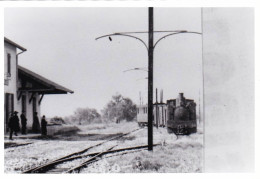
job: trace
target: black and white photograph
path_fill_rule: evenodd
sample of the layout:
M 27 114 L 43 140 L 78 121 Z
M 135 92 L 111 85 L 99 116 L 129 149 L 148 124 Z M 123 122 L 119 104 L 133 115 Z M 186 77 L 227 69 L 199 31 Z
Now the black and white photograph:
M 142 7 L 21 7 L 3 7 L 3 50 L 2 57 L 4 61 L 2 72 L 4 74 L 2 120 L 4 151 L 4 174 L 78 174 L 101 173 L 249 173 L 255 172 L 255 39 L 254 32 L 255 24 L 254 7 L 162 7 L 152 6 Z

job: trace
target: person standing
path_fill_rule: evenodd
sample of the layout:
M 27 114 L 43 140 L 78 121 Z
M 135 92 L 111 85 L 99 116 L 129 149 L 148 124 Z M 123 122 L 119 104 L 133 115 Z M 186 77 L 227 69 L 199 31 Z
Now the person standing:
M 9 136 L 9 140 L 13 140 L 12 137 L 14 131 L 13 128 L 13 113 L 11 113 L 11 115 L 9 119 L 8 120 Z
M 14 133 L 17 137 L 17 132 L 21 131 L 20 130 L 19 117 L 17 116 L 18 112 L 16 111 L 14 111 L 14 117 L 13 115 L 14 125 Z
M 47 122 L 45 118 L 45 115 L 43 115 L 41 122 L 41 131 L 42 135 L 45 135 L 43 136 L 47 135 Z
M 13 132 L 17 137 L 17 132 L 20 130 L 19 119 L 17 115 L 18 112 L 16 111 L 15 110 L 9 119 L 8 126 L 10 128 L 10 132 L 9 139 L 12 140 L 13 140 L 12 138 Z
M 26 134 L 26 131 L 27 119 L 25 115 L 25 111 L 22 111 L 22 114 L 20 115 L 22 128 L 22 134 Z
M 32 132 L 35 133 L 39 133 L 40 131 L 40 126 L 39 119 L 37 115 L 37 112 L 34 112 L 33 123 L 32 128 Z

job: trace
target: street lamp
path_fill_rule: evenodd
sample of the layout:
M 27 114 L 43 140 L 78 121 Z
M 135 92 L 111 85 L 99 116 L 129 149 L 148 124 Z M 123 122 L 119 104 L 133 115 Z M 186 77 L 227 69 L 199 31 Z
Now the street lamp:
M 96 38 L 95 40 L 98 40 L 102 38 L 108 37 L 109 41 L 112 41 L 112 37 L 110 36 L 123 36 L 133 38 L 140 41 L 145 46 L 148 52 L 148 48 L 149 49 L 147 45 L 141 38 L 131 35 L 125 34 L 126 33 L 149 33 L 147 32 L 119 32 L 117 33 L 109 34 L 101 36 Z M 177 31 L 154 31 L 155 34 L 155 32 L 160 33 L 174 32 L 169 34 L 168 34 L 164 36 L 157 40 L 155 44 L 153 46 L 153 50 L 156 47 L 159 42 L 167 37 L 180 34 L 196 34 L 201 35 L 202 33 L 191 31 L 179 30 L 181 31 L 175 30 Z
M 122 72 L 125 72 L 137 70 L 148 72 L 147 68 L 134 68 L 132 69 L 125 70 Z
M 112 40 L 111 36 L 121 36 L 133 38 L 141 42 L 146 48 L 148 52 L 148 150 L 153 150 L 153 121 L 153 70 L 153 53 L 155 48 L 160 41 L 170 36 L 181 34 L 185 34 L 188 33 L 201 35 L 201 33 L 197 32 L 183 30 L 179 30 L 159 31 L 154 31 L 153 28 L 153 7 L 149 7 L 148 10 L 149 31 L 129 32 L 122 32 L 105 35 L 96 38 L 96 40 L 98 40 L 102 38 L 108 37 L 111 42 Z M 148 45 L 140 38 L 129 34 L 136 34 L 140 33 L 148 33 Z M 153 40 L 153 34 L 156 33 L 170 33 L 168 34 L 163 36 L 154 43 Z

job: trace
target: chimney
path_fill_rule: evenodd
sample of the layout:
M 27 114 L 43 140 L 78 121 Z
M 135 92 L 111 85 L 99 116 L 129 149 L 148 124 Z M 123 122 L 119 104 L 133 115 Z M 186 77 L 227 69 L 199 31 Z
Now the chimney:
M 160 93 L 160 103 L 163 103 L 163 90 L 161 90 Z
M 176 107 L 181 105 L 181 101 L 182 103 L 184 98 L 183 96 L 183 93 L 179 93 L 178 97 L 176 99 Z

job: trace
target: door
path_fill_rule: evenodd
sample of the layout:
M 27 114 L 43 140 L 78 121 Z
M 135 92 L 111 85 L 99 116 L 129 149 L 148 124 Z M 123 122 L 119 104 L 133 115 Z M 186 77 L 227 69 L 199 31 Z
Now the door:
M 24 110 L 25 117 L 26 115 L 26 96 L 24 94 L 22 97 L 22 113 Z
M 9 131 L 8 124 L 8 120 L 13 112 L 14 110 L 14 95 L 10 93 L 5 93 L 5 111 L 4 109 L 5 115 L 4 113 L 5 119 L 5 133 Z

